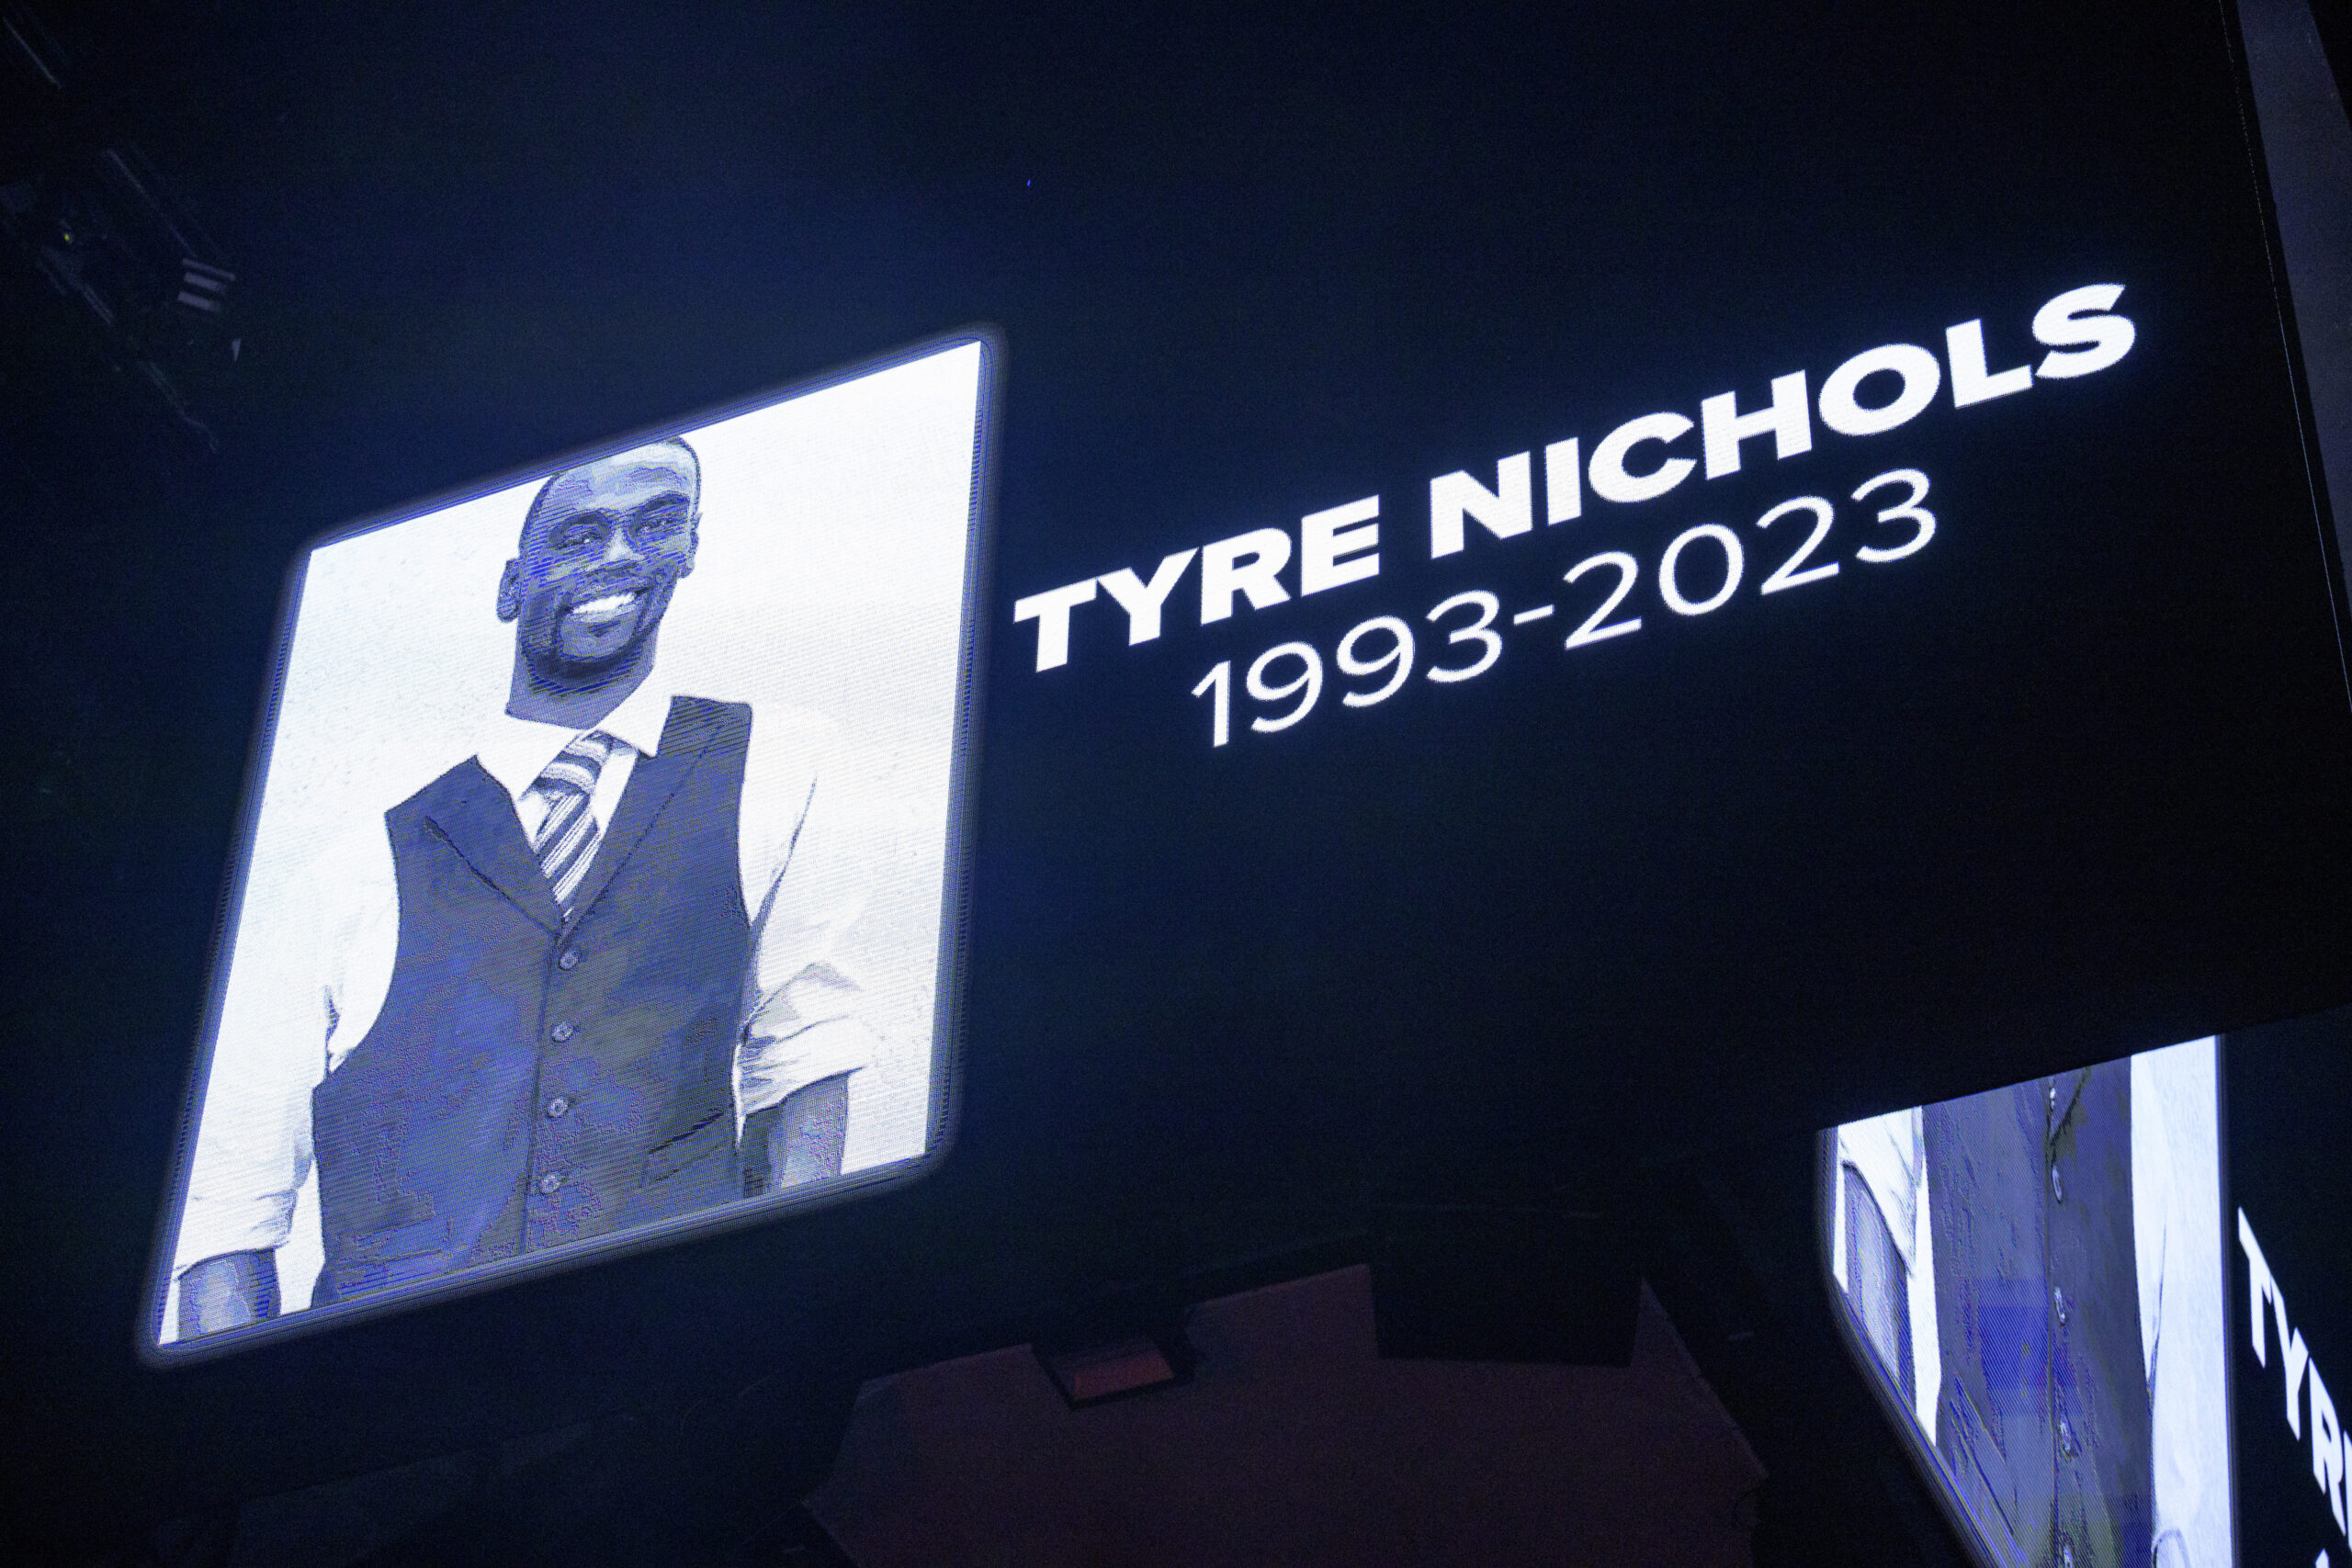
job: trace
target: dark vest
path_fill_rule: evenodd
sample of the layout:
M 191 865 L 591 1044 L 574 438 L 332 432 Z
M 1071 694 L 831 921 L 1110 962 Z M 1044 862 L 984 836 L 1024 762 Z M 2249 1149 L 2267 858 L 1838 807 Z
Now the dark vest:
M 752 714 L 747 705 L 674 698 L 656 755 L 639 758 L 566 921 L 560 911 L 503 789 L 471 758 L 386 814 L 399 895 L 398 955 L 383 1008 L 368 1034 L 313 1091 L 312 1116 L 325 1259 L 314 1302 L 324 1303 L 709 1207 L 742 1196 L 731 1084 L 749 983 L 750 924 L 741 892 L 737 819 Z
M 2140 1324 L 2132 1168 L 2131 1064 L 2118 1061 L 1927 1108 L 1924 1118 L 1942 1383 L 1937 1443 L 1966 1507 L 2000 1563 L 2069 1568 L 2142 1568 L 2151 1561 L 2153 1508 L 2151 1410 Z

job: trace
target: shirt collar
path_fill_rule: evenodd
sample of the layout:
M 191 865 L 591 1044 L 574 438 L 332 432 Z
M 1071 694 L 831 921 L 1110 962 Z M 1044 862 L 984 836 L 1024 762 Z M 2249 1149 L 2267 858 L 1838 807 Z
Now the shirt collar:
M 517 718 L 502 711 L 483 729 L 477 758 L 511 797 L 518 801 L 567 744 L 584 731 L 534 720 Z M 592 728 L 611 736 L 641 756 L 655 755 L 674 693 L 655 675 L 648 680 Z

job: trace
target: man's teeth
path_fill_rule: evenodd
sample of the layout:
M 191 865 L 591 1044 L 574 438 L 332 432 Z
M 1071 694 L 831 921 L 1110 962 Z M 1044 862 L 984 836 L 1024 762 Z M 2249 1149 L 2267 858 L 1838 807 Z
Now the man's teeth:
M 609 620 L 626 613 L 640 596 L 639 591 L 629 591 L 583 602 L 572 607 L 570 614 L 578 618 L 593 621 Z

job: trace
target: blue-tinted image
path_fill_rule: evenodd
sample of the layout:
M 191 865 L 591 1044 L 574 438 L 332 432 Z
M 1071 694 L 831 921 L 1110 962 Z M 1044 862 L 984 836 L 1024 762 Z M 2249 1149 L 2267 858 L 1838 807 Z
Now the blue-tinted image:
M 984 346 L 968 340 L 316 547 L 305 562 L 235 909 L 155 1327 L 158 1342 L 188 1346 L 322 1307 L 381 1304 L 448 1280 L 822 1191 L 841 1178 L 912 1167 L 933 1141 L 957 761 Z
M 2226 1416 L 2216 1043 L 2209 1039 L 1838 1127 L 1827 1215 L 1832 1271 L 1860 1339 L 1984 1558 L 1998 1565 L 2212 1567 L 2233 1562 Z

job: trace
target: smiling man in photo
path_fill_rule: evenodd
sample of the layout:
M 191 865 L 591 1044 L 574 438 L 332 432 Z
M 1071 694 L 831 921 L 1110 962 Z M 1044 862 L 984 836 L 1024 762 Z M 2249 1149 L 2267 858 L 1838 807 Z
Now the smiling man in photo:
M 695 570 L 702 476 L 693 449 L 669 439 L 560 471 L 538 491 L 495 591 L 495 615 L 515 630 L 505 709 L 484 716 L 477 750 L 388 812 L 361 823 L 312 870 L 317 954 L 278 1034 L 216 1069 L 183 1219 L 178 1327 L 186 1337 L 274 1317 L 279 1307 L 275 1265 L 302 1180 L 315 1163 L 324 1262 L 311 1304 L 322 1305 L 698 1212 L 840 1173 L 845 1142 L 848 1076 L 870 1061 L 874 1043 L 833 948 L 862 902 L 854 856 L 830 818 L 821 765 L 833 728 L 826 718 L 672 691 L 659 673 L 658 637 L 676 589 Z

